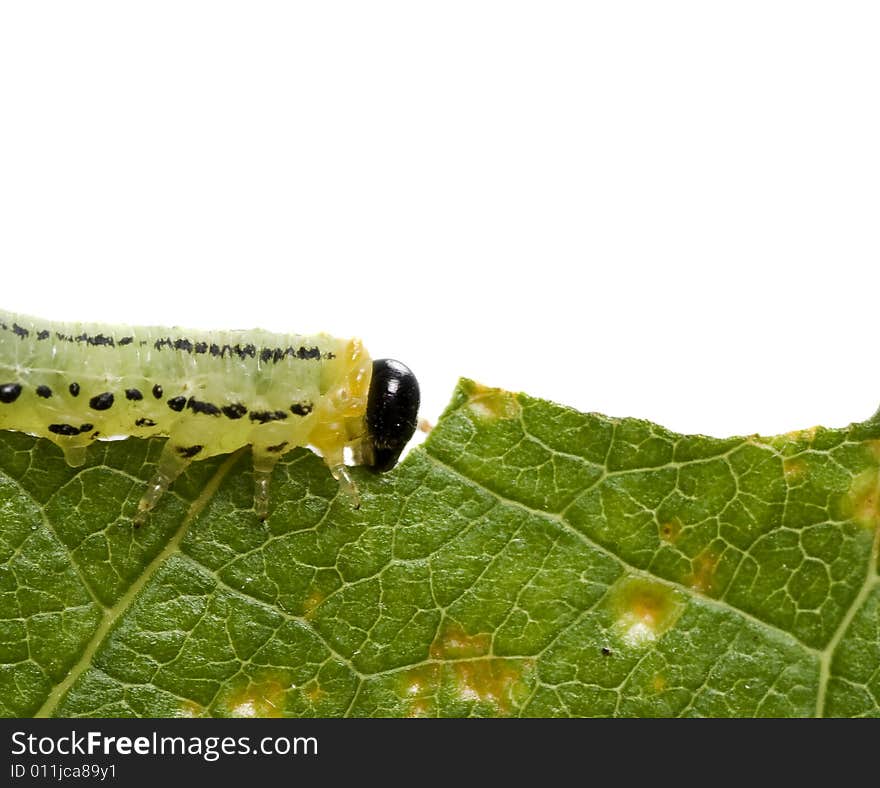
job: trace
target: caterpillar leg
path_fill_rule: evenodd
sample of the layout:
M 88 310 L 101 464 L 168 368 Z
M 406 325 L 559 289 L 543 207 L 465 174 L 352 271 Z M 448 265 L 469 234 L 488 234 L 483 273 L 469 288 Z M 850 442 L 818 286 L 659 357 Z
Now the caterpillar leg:
M 181 447 L 170 439 L 166 443 L 160 456 L 156 473 L 152 477 L 144 494 L 138 504 L 138 510 L 133 519 L 134 526 L 138 527 L 144 523 L 149 513 L 174 481 L 193 461 L 193 455 L 190 449 Z
M 71 467 L 77 468 L 85 464 L 86 458 L 86 445 L 63 445 L 62 449 L 66 463 Z
M 347 498 L 355 509 L 360 508 L 360 500 L 356 484 L 352 478 L 348 469 L 344 462 L 344 451 L 347 440 L 347 433 L 340 424 L 323 425 L 319 430 L 313 431 L 309 438 L 309 442 L 318 449 L 333 477 L 338 481 L 341 494 Z M 363 445 L 355 442 L 353 449 L 356 461 L 362 458 Z
M 354 509 L 360 509 L 360 499 L 358 490 L 356 484 L 351 476 L 347 466 L 340 460 L 338 463 L 328 466 L 333 477 L 338 481 L 341 494 L 348 499 Z
M 254 475 L 254 509 L 260 521 L 265 521 L 268 516 L 269 492 L 271 477 L 275 466 L 280 458 L 277 454 L 266 454 L 255 449 L 253 453 Z M 351 503 L 354 509 L 360 508 L 360 501 L 358 491 L 355 483 L 340 456 L 327 463 L 332 475 L 339 483 L 340 491 Z
M 358 490 L 356 484 L 351 476 L 348 468 L 344 462 L 344 458 L 343 447 L 340 445 L 329 450 L 323 455 L 324 460 L 333 476 L 339 484 L 340 493 L 349 500 L 353 508 L 360 509 L 360 500 Z
M 254 477 L 254 509 L 261 522 L 265 521 L 268 516 L 269 490 L 272 472 L 279 459 L 278 455 L 267 454 L 260 452 L 255 449 L 253 453 Z

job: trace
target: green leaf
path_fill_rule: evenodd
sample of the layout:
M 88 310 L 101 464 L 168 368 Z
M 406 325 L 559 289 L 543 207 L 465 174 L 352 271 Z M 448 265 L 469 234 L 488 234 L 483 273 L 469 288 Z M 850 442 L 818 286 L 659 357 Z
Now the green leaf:
M 244 453 L 194 464 L 140 530 L 130 523 L 162 442 L 129 440 L 95 445 L 85 468 L 69 469 L 53 444 L 16 433 L 0 433 L 0 713 L 8 716 L 345 715 L 880 716 L 880 585 L 877 580 L 880 521 L 880 416 L 839 430 L 819 428 L 774 437 L 714 438 L 678 435 L 643 420 L 609 418 L 462 381 L 434 432 L 393 473 L 378 477 L 356 469 L 363 507 L 354 511 L 318 458 L 302 449 L 277 468 L 273 481 L 273 513 L 264 525 L 253 516 L 250 458 Z

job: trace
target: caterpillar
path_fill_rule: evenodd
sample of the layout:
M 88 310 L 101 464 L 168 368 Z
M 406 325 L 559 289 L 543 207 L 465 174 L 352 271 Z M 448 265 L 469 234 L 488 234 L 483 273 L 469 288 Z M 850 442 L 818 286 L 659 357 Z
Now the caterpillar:
M 251 445 L 254 468 L 254 508 L 261 521 L 267 518 L 271 471 L 282 456 L 296 447 L 307 446 L 319 453 L 343 491 L 359 507 L 357 489 L 345 463 L 345 448 L 351 449 L 353 462 L 381 473 L 392 468 L 415 431 L 420 395 L 417 379 L 406 365 L 392 359 L 371 360 L 360 339 L 343 339 L 324 334 L 277 334 L 262 330 L 197 331 L 177 328 L 112 326 L 103 324 L 54 322 L 0 311 L 0 429 L 19 431 L 46 438 L 60 447 L 68 464 L 77 468 L 85 462 L 87 446 L 98 439 L 167 436 L 155 473 L 138 505 L 134 523 L 140 526 L 171 484 L 193 462 Z

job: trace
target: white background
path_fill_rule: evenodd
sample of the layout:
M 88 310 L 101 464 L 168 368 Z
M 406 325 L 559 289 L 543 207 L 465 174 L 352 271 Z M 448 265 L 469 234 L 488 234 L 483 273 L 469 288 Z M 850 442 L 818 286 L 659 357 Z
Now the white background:
M 459 375 L 612 415 L 646 417 L 678 430 L 719 435 L 841 425 L 868 417 L 880 403 L 878 348 L 880 277 L 880 5 L 848 2 L 410 2 L 151 2 L 52 2 L 0 4 L 0 308 L 58 319 L 330 333 L 362 336 L 373 357 L 396 356 L 414 368 L 422 384 L 425 418 L 436 421 Z

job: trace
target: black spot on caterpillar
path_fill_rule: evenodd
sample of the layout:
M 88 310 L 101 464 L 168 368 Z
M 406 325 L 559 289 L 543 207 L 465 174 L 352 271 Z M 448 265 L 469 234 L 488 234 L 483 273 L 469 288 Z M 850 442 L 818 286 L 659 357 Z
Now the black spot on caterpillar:
M 282 410 L 277 410 L 275 411 L 251 411 L 249 415 L 250 420 L 259 422 L 264 424 L 271 421 L 279 421 L 287 419 L 287 413 Z
M 21 392 L 21 385 L 14 383 L 0 385 L 0 403 L 11 404 L 17 400 Z
M 185 396 L 178 396 L 172 398 L 168 400 L 167 404 L 170 409 L 176 412 L 181 412 L 185 406 L 187 401 Z
M 93 410 L 107 410 L 112 407 L 115 399 L 113 392 L 104 392 L 91 398 L 88 403 Z
M 238 419 L 247 413 L 247 409 L 242 403 L 234 403 L 234 404 L 222 407 L 221 411 L 228 419 Z
M 344 462 L 344 449 L 351 448 L 355 462 L 381 472 L 393 466 L 416 428 L 420 389 L 411 371 L 401 363 L 387 359 L 372 361 L 358 339 L 342 339 L 326 335 L 275 334 L 261 330 L 212 332 L 162 328 L 60 323 L 0 312 L 0 429 L 18 430 L 49 439 L 59 446 L 72 466 L 84 463 L 86 447 L 96 438 L 168 436 L 156 472 L 140 502 L 135 520 L 139 525 L 180 473 L 192 462 L 251 445 L 254 459 L 255 509 L 262 520 L 267 516 L 269 477 L 279 457 L 298 446 L 310 446 L 320 454 L 345 493 L 357 504 L 357 491 Z

